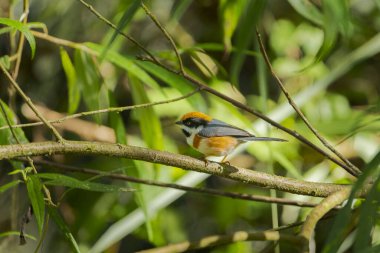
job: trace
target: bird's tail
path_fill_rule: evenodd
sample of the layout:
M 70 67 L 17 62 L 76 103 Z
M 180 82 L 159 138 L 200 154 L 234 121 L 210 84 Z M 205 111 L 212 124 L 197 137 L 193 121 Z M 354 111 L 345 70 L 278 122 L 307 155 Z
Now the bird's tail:
M 274 141 L 283 142 L 287 142 L 287 140 L 282 139 L 278 138 L 266 137 L 257 137 L 254 136 L 250 137 L 246 137 L 240 138 L 238 139 L 245 142 L 250 141 Z

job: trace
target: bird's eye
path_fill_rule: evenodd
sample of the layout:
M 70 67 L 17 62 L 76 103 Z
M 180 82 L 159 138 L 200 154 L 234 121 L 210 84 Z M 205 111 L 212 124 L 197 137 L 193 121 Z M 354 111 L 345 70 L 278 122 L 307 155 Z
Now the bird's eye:
M 191 126 L 191 122 L 190 121 L 186 121 L 185 124 L 187 126 Z

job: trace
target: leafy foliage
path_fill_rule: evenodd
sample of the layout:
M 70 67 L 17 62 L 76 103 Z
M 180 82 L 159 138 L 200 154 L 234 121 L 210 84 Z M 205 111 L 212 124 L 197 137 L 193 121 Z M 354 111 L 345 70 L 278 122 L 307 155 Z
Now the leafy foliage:
M 40 105 L 48 119 L 63 116 L 60 112 L 74 113 L 161 101 L 188 94 L 198 87 L 178 72 L 178 60 L 172 46 L 161 30 L 168 30 L 181 56 L 188 76 L 256 110 L 265 112 L 268 117 L 297 132 L 319 147 L 324 148 L 290 107 L 265 67 L 256 39 L 256 26 L 260 32 L 273 67 L 294 100 L 315 128 L 340 152 L 364 172 L 357 180 L 339 167 L 289 136 L 237 108 L 232 104 L 203 90 L 183 100 L 157 106 L 103 114 L 60 122 L 55 125 L 65 138 L 72 140 L 105 141 L 138 146 L 199 157 L 203 157 L 187 145 L 174 123 L 184 112 L 197 110 L 247 130 L 259 136 L 269 135 L 289 140 L 286 144 L 270 143 L 252 143 L 240 146 L 230 159 L 232 165 L 309 181 L 353 184 L 353 191 L 345 206 L 332 218 L 319 223 L 315 233 L 316 252 L 377 252 L 380 244 L 378 211 L 379 205 L 379 95 L 380 69 L 379 2 L 338 0 L 308 1 L 304 0 L 272 1 L 259 0 L 173 1 L 144 1 L 162 27 L 158 27 L 141 9 L 139 0 L 121 1 L 93 1 L 88 9 L 80 1 L 31 1 L 30 13 L 19 14 L 19 7 L 26 2 L 6 0 L 10 9 L 0 19 L 0 63 L 33 101 Z M 35 160 L 35 169 L 29 161 L 1 161 L 0 182 L 0 212 L 4 214 L 0 232 L 2 240 L 15 235 L 19 218 L 27 205 L 32 204 L 34 222 L 25 225 L 26 238 L 39 238 L 46 251 L 71 252 L 132 252 L 187 240 L 192 241 L 214 234 L 227 234 L 238 230 L 253 231 L 269 229 L 276 219 L 282 225 L 304 220 L 311 210 L 304 207 L 273 207 L 269 204 L 191 193 L 134 183 L 117 182 L 108 172 L 116 172 L 151 183 L 155 180 L 195 187 L 207 187 L 219 191 L 240 192 L 252 195 L 268 195 L 267 190 L 218 178 L 156 164 L 111 157 L 92 157 L 76 155 L 40 157 L 53 163 L 48 166 Z M 47 127 L 9 128 L 8 124 L 25 123 L 36 119 L 25 108 L 24 102 L 13 89 L 4 87 L 1 94 L 0 145 L 47 140 Z M 248 252 L 275 251 L 272 243 L 266 241 L 261 244 L 243 242 L 207 249 L 211 252 Z M 314 197 L 275 193 L 280 198 L 318 202 Z M 296 252 L 300 246 L 287 242 L 279 242 L 279 252 Z M 120 34 L 120 30 L 137 41 L 152 55 L 147 54 Z M 0 242 L 0 251 L 13 252 L 18 245 Z M 87 168 L 96 169 L 102 175 L 89 179 Z M 367 189 L 366 199 L 355 199 L 365 185 Z M 31 60 L 20 48 L 30 46 Z M 94 15 L 92 9 L 104 16 L 103 21 Z M 28 244 L 38 249 L 37 243 L 28 239 Z M 107 18 L 119 31 L 104 23 Z M 75 25 L 68 25 L 67 20 L 75 20 Z

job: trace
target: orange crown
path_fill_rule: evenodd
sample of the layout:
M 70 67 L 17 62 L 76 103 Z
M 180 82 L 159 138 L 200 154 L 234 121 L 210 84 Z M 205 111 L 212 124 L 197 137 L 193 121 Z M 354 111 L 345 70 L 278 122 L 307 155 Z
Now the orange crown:
M 199 118 L 203 119 L 207 121 L 211 121 L 212 119 L 213 118 L 201 112 L 190 112 L 185 114 L 181 117 L 181 119 L 182 121 L 187 119 L 190 118 Z

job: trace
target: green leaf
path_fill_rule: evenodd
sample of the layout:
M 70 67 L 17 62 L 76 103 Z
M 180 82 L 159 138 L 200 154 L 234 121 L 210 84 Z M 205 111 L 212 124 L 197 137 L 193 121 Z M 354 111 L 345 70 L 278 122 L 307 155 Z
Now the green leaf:
M 14 112 L 1 100 L 0 101 L 0 102 L 5 111 L 6 115 L 4 115 L 1 109 L 0 114 L 0 126 L 8 126 L 8 123 L 6 117 L 8 118 L 11 124 L 16 124 L 17 122 L 17 118 Z M 17 143 L 12 134 L 10 128 L 6 129 L 0 130 L 0 144 L 13 144 Z M 14 128 L 13 131 L 21 143 L 25 143 L 29 142 L 21 128 Z
M 0 18 L 0 24 L 2 24 L 13 28 L 21 32 L 25 37 L 28 42 L 31 49 L 31 55 L 33 59 L 35 53 L 36 47 L 36 43 L 34 37 L 30 31 L 27 25 L 21 22 L 7 18 Z
M 47 209 L 49 214 L 52 218 L 54 222 L 55 222 L 59 229 L 63 234 L 65 238 L 68 242 L 69 243 L 72 250 L 72 252 L 80 253 L 80 250 L 76 241 L 68 227 L 56 208 L 53 207 L 48 205 L 48 207 Z
M 126 145 L 127 143 L 127 139 L 126 130 L 121 115 L 118 113 L 110 113 L 108 118 L 110 127 L 114 130 L 116 139 L 116 142 L 122 144 Z M 110 107 L 114 107 L 118 106 L 113 94 L 110 90 L 108 94 L 109 95 Z
M 67 52 L 61 46 L 60 50 L 61 60 L 64 71 L 67 79 L 68 99 L 68 110 L 67 110 L 69 114 L 75 113 L 79 105 L 80 99 L 80 91 L 77 85 L 77 80 L 75 67 L 71 61 L 69 56 Z
M 342 210 L 340 210 L 337 216 L 334 221 L 333 227 L 330 231 L 327 242 L 324 247 L 322 251 L 324 253 L 333 253 L 337 252 L 343 239 L 344 232 L 348 225 L 351 221 L 352 212 L 351 207 L 356 194 L 360 190 L 361 190 L 365 183 L 371 178 L 378 178 L 380 174 L 380 152 L 379 151 L 375 157 L 372 160 L 366 167 L 363 172 L 363 174 L 359 177 L 357 181 L 354 185 L 350 196 L 346 204 Z
M 222 21 L 223 41 L 226 52 L 230 52 L 232 47 L 232 43 L 231 40 L 236 28 L 240 18 L 243 8 L 245 1 L 243 0 L 220 0 L 219 9 L 219 15 Z
M 117 26 L 117 30 L 114 30 L 112 37 L 110 39 L 107 44 L 103 49 L 102 53 L 100 54 L 100 58 L 102 61 L 115 39 L 119 34 L 119 31 L 122 31 L 131 21 L 133 17 L 138 10 L 140 6 L 141 2 L 141 0 L 132 0 L 132 3 L 129 4 L 129 8 L 125 11 Z
M 122 192 L 133 191 L 133 189 L 123 187 L 115 185 L 110 185 L 99 183 L 92 182 L 88 181 L 82 181 L 65 175 L 52 173 L 39 173 L 37 176 L 42 179 L 47 179 L 49 180 L 43 182 L 47 185 L 65 186 L 66 187 L 81 189 L 90 191 L 103 192 Z
M 78 83 L 82 96 L 87 107 L 91 110 L 96 110 L 100 109 L 99 99 L 101 87 L 100 79 L 98 73 L 97 68 L 94 63 L 92 58 L 86 53 L 79 50 L 75 51 L 74 63 L 77 75 Z M 98 113 L 94 117 L 95 121 L 100 124 L 101 119 Z
M 314 6 L 312 2 L 308 0 L 288 0 L 289 4 L 301 15 L 305 18 L 318 25 L 322 26 L 323 24 L 323 16 L 316 6 Z
M 42 231 L 44 222 L 45 211 L 45 207 L 44 196 L 41 190 L 42 190 L 42 185 L 39 178 L 34 175 L 30 175 L 27 179 L 26 183 L 28 195 L 32 206 L 34 215 L 36 218 L 37 223 L 39 232 L 41 235 Z
M 233 54 L 231 65 L 231 83 L 234 85 L 238 85 L 239 81 L 239 75 L 243 65 L 246 56 L 242 52 L 250 47 L 252 40 L 255 34 L 255 27 L 263 12 L 265 8 L 267 1 L 265 0 L 253 0 L 249 1 L 246 1 L 246 4 L 243 8 L 245 11 L 239 23 L 236 37 L 236 41 L 235 45 L 239 52 Z
M 0 237 L 16 236 L 19 237 L 20 235 L 20 231 L 8 231 L 0 233 Z M 24 234 L 25 237 L 30 239 L 36 241 L 36 238 L 33 236 L 29 234 Z
M 153 107 L 149 107 L 147 108 L 143 108 L 134 110 L 134 112 L 138 118 L 140 127 L 144 141 L 147 143 L 148 147 L 159 150 L 163 150 L 163 137 L 161 124 L 159 119 L 155 112 Z M 143 84 L 136 78 L 130 74 L 129 78 L 131 86 L 132 96 L 134 103 L 137 104 L 149 103 L 150 102 L 147 96 L 146 91 Z
M 151 88 L 159 90 L 161 88 L 160 87 L 156 81 L 152 78 L 142 69 L 138 66 L 133 58 L 119 54 L 119 53 L 110 49 L 109 49 L 106 56 L 105 55 L 105 59 L 113 63 L 119 67 L 126 70 L 128 73 L 133 75 L 143 82 L 145 84 L 150 86 Z M 102 52 L 103 48 L 103 47 L 97 44 L 91 43 L 86 43 L 87 46 L 95 51 L 100 54 Z
M 324 40 L 322 45 L 316 56 L 316 62 L 322 61 L 333 48 L 337 39 L 339 31 L 340 32 L 347 37 L 350 32 L 350 25 L 349 10 L 348 5 L 345 0 L 326 0 L 322 1 L 323 5 L 324 15 L 323 23 L 324 35 Z
M 11 182 L 10 182 L 1 186 L 0 187 L 0 193 L 2 193 L 11 188 L 18 185 L 18 184 L 24 182 L 20 180 L 16 180 Z
M 170 17 L 170 21 L 174 21 L 178 22 L 186 11 L 192 2 L 194 0 L 183 0 L 179 1 L 175 1 L 173 2 L 173 6 L 171 10 Z
M 137 64 L 155 76 L 175 89 L 179 91 L 184 95 L 189 93 L 195 89 L 193 85 L 183 78 L 163 68 L 158 66 L 153 63 L 144 61 L 135 61 Z M 198 94 L 194 95 L 186 99 L 188 100 L 195 109 L 201 111 L 206 111 L 207 107 L 202 97 Z

